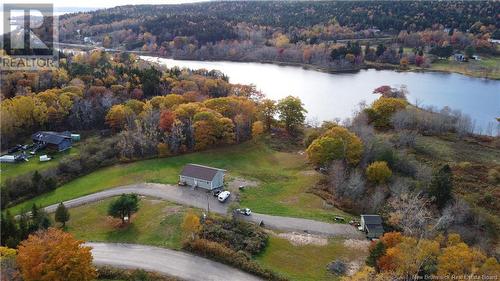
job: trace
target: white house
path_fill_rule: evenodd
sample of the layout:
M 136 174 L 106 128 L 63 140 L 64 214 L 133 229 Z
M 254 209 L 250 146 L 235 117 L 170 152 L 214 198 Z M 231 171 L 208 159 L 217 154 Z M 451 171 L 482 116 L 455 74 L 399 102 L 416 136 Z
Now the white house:
M 226 170 L 195 164 L 187 164 L 180 173 L 179 180 L 180 183 L 188 185 L 195 187 L 200 187 L 209 190 L 217 189 L 224 186 L 224 177 Z

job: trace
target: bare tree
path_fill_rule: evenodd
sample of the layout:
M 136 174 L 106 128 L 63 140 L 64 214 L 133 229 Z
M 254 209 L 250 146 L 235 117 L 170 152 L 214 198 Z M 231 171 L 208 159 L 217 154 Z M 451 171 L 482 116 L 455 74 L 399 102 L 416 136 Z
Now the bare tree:
M 422 236 L 426 234 L 428 226 L 432 224 L 433 217 L 428 207 L 430 203 L 429 199 L 425 197 L 418 192 L 414 192 L 410 193 L 404 193 L 394 197 L 389 200 L 389 206 L 390 210 L 389 217 L 389 222 L 393 225 L 400 227 L 403 233 L 410 236 Z

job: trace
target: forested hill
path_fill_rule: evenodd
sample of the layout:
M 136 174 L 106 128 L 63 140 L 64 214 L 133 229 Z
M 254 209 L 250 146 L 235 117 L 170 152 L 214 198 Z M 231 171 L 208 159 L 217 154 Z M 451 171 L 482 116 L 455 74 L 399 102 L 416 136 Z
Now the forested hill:
M 254 1 L 232 2 L 223 1 L 216 2 L 176 5 L 153 5 L 123 6 L 87 13 L 91 16 L 88 25 L 108 24 L 118 21 L 129 19 L 138 19 L 145 24 L 158 17 L 168 18 L 174 15 L 195 21 L 201 17 L 209 21 L 216 19 L 232 23 L 245 22 L 260 25 L 285 28 L 299 27 L 306 27 L 335 20 L 341 25 L 352 27 L 359 30 L 376 27 L 384 31 L 408 29 L 414 31 L 423 30 L 431 27 L 435 24 L 440 24 L 448 28 L 466 31 L 476 22 L 499 27 L 500 22 L 496 16 L 500 8 L 500 3 L 496 1 L 418 1 L 413 2 L 403 1 L 320 1 L 316 2 L 298 1 L 289 2 L 285 1 L 266 1 L 258 2 Z M 72 15 L 65 15 L 64 19 L 72 18 Z

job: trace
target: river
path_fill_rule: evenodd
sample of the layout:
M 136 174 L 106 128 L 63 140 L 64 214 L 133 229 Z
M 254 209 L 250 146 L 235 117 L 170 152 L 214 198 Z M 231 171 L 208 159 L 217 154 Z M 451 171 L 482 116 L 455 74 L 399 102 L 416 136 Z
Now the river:
M 496 129 L 497 124 L 496 117 L 500 117 L 500 81 L 468 77 L 463 75 L 434 72 L 398 72 L 390 70 L 364 70 L 354 73 L 333 74 L 291 66 L 282 66 L 271 64 L 216 61 L 193 61 L 177 60 L 145 56 L 140 57 L 146 60 L 156 62 L 171 67 L 176 66 L 194 69 L 217 69 L 228 75 L 231 83 L 253 84 L 269 98 L 278 100 L 289 95 L 299 96 L 308 112 L 308 121 L 317 121 L 332 120 L 336 118 L 344 119 L 350 117 L 361 101 L 365 101 L 369 104 L 379 96 L 372 94 L 373 89 L 382 85 L 389 85 L 395 87 L 406 85 L 410 93 L 407 98 L 411 103 L 440 108 L 447 106 L 453 109 L 458 109 L 467 114 L 476 122 L 476 132 L 484 132 L 489 125 Z

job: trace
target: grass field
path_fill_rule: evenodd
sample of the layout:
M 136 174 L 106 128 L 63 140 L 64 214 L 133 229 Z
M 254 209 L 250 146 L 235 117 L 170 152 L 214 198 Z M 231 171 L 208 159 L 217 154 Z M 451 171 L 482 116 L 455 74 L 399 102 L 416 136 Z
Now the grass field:
M 181 230 L 181 225 L 184 214 L 188 208 L 165 201 L 156 200 L 151 198 L 142 198 L 140 202 L 140 207 L 138 212 L 132 216 L 132 223 L 124 227 L 120 226 L 121 220 L 112 218 L 107 216 L 107 209 L 110 203 L 115 198 L 108 198 L 108 199 L 98 202 L 74 208 L 70 210 L 70 220 L 66 226 L 68 231 L 75 235 L 76 239 L 81 239 L 87 241 L 131 243 L 150 245 L 175 249 L 180 249 L 182 237 Z
M 173 249 L 181 249 L 182 236 L 181 227 L 183 217 L 188 208 L 168 202 L 146 197 L 141 199 L 139 211 L 133 216 L 131 224 L 125 227 L 120 227 L 120 220 L 107 217 L 107 208 L 114 197 L 102 201 L 70 209 L 71 218 L 66 227 L 67 231 L 74 234 L 76 238 L 88 241 L 104 242 L 133 243 L 156 246 Z M 356 251 L 343 245 L 344 239 L 330 239 L 327 245 L 323 246 L 311 245 L 295 246 L 286 240 L 272 234 L 268 246 L 264 252 L 255 259 L 264 266 L 270 268 L 287 276 L 292 280 L 302 281 L 317 280 L 336 280 L 335 276 L 326 271 L 327 264 L 336 259 L 342 259 L 348 262 L 357 258 L 362 261 L 366 255 L 365 251 Z
M 481 77 L 493 79 L 500 79 L 500 57 L 482 57 L 480 61 L 471 60 L 468 62 L 457 62 L 451 59 L 447 60 L 439 60 L 431 64 L 431 69 L 434 70 L 453 72 L 475 77 Z
M 323 207 L 323 200 L 307 191 L 315 184 L 320 176 L 306 164 L 305 156 L 295 152 L 280 152 L 270 149 L 266 144 L 260 143 L 247 142 L 239 145 L 173 157 L 140 161 L 128 164 L 118 165 L 102 169 L 88 175 L 81 177 L 62 186 L 52 192 L 42 195 L 11 208 L 12 213 L 18 213 L 24 208 L 30 207 L 34 203 L 44 206 L 104 190 L 116 186 L 142 182 L 166 183 L 173 184 L 177 182 L 179 172 L 185 163 L 197 163 L 227 169 L 230 177 L 241 177 L 258 181 L 261 185 L 243 191 L 241 195 L 241 204 L 252 209 L 257 212 L 271 214 L 310 218 L 327 221 L 331 221 L 335 215 L 349 216 L 345 213 L 333 208 L 328 209 Z
M 340 239 L 330 239 L 326 246 L 312 245 L 293 246 L 288 240 L 275 236 L 271 236 L 269 243 L 264 252 L 257 257 L 258 262 L 264 266 L 282 274 L 292 280 L 309 281 L 338 280 L 339 277 L 327 271 L 327 265 L 334 260 L 341 259 L 347 262 L 358 260 L 359 262 L 363 262 L 367 251 L 352 249 L 343 245 L 344 240 Z

